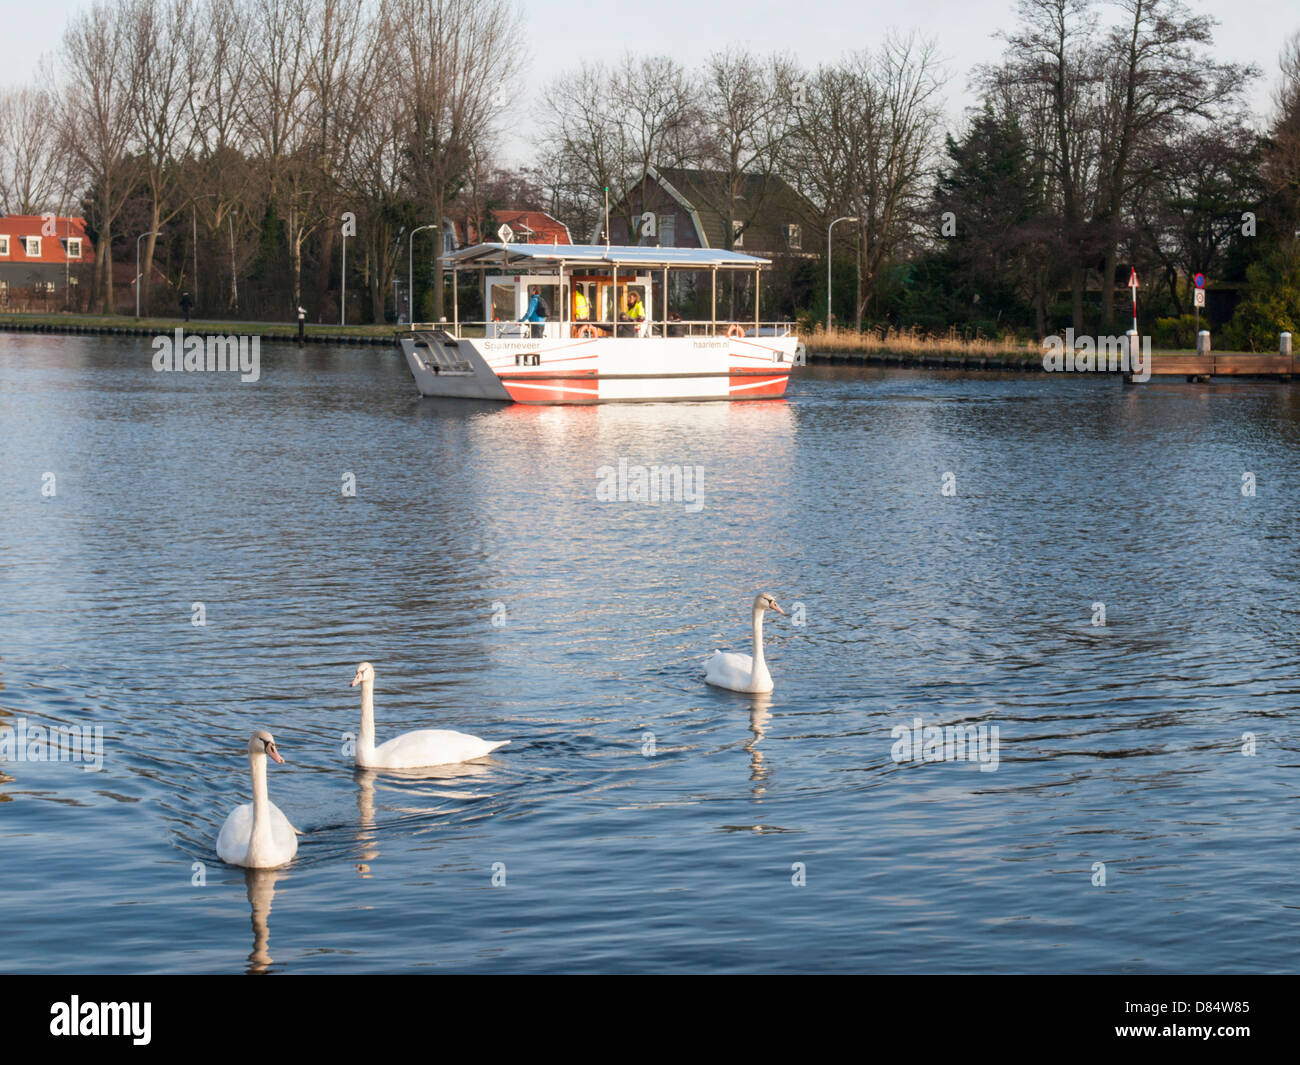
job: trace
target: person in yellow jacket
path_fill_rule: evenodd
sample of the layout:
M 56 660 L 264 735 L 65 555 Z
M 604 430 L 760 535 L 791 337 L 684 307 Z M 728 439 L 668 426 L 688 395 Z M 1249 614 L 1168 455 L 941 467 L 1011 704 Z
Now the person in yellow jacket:
M 581 289 L 574 288 L 574 299 L 573 320 L 577 322 L 587 322 L 590 318 L 590 309 L 588 300 Z
M 645 310 L 638 294 L 629 288 L 627 298 L 627 309 L 624 317 L 626 321 L 633 323 L 632 327 L 627 331 L 627 335 L 634 336 L 639 335 L 640 328 L 645 319 Z

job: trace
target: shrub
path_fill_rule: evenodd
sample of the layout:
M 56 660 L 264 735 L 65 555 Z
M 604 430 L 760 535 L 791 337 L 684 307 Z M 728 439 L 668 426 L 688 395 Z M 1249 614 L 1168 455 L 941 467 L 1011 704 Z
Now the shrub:
M 1233 346 L 1252 351 L 1277 351 L 1279 332 L 1300 333 L 1300 241 L 1290 240 L 1281 243 L 1247 270 L 1248 291 L 1233 317 L 1225 337 Z
M 1194 349 L 1196 345 L 1196 319 L 1194 314 L 1157 318 L 1152 331 L 1152 343 L 1154 348 Z

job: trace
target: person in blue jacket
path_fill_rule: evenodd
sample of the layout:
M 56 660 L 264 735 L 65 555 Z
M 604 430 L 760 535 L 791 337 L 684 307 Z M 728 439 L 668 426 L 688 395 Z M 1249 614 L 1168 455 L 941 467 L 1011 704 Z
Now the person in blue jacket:
M 530 300 L 525 314 L 519 321 L 531 323 L 531 337 L 536 338 L 542 338 L 544 329 L 544 324 L 548 319 L 550 311 L 547 301 L 540 295 L 540 289 L 536 286 L 529 288 Z

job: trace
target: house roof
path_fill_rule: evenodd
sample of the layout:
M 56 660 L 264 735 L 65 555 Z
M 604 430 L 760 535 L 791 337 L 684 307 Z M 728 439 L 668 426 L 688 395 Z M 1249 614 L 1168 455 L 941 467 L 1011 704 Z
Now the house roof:
M 571 244 L 571 237 L 569 227 L 544 211 L 521 209 L 499 209 L 492 213 L 498 224 L 508 225 L 516 234 L 528 236 L 532 243 L 554 243 Z
M 730 203 L 730 178 L 726 172 L 694 168 L 649 166 L 644 179 L 655 183 L 690 216 L 701 246 L 724 247 L 728 244 L 724 206 Z M 746 233 L 770 247 L 779 249 L 782 245 L 781 232 L 785 225 L 816 217 L 816 212 L 808 200 L 783 178 L 774 174 L 745 173 L 738 176 L 736 192 L 737 220 L 745 223 Z M 623 200 L 627 201 L 642 183 L 638 180 L 624 192 Z
M 495 230 L 502 224 L 508 225 L 515 235 L 516 242 L 525 243 L 570 244 L 572 239 L 568 226 L 544 211 L 518 208 L 502 208 L 491 212 L 492 223 L 489 233 L 478 233 L 478 224 L 470 220 L 462 213 L 455 216 L 446 215 L 444 225 L 449 227 L 457 243 L 465 245 L 479 242 L 488 236 L 496 237 Z
M 736 251 L 722 249 L 611 245 L 573 245 L 484 243 L 443 255 L 443 262 L 465 267 L 524 266 L 583 265 L 706 269 L 714 267 L 758 268 L 769 264 L 770 260 Z
M 80 258 L 72 258 L 71 262 L 94 262 L 94 248 L 85 231 L 85 220 L 80 217 L 55 217 L 55 236 L 45 235 L 46 215 L 8 215 L 0 217 L 0 236 L 10 236 L 9 256 L 0 255 L 0 263 L 40 263 L 61 264 L 68 261 L 63 241 L 69 236 L 82 241 Z M 21 238 L 40 237 L 40 255 L 27 255 L 26 241 Z

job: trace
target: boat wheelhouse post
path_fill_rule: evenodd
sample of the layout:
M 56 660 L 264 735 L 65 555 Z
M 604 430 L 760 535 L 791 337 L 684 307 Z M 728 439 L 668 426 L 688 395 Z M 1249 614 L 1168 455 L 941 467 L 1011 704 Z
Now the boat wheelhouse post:
M 487 243 L 443 255 L 442 262 L 452 275 L 452 323 L 414 324 L 397 337 L 421 394 L 532 403 L 585 403 L 684 400 L 771 399 L 783 397 L 791 368 L 802 349 L 792 322 L 762 322 L 759 301 L 762 270 L 771 264 L 766 259 L 730 250 L 602 245 L 531 245 Z M 687 320 L 670 313 L 668 304 L 674 272 L 709 273 L 710 319 Z M 719 271 L 754 274 L 753 320 L 718 320 L 717 285 Z M 484 312 L 481 321 L 461 321 L 460 274 L 477 273 Z M 528 318 L 530 308 L 546 308 L 549 313 Z

